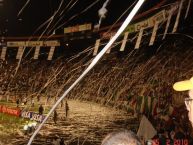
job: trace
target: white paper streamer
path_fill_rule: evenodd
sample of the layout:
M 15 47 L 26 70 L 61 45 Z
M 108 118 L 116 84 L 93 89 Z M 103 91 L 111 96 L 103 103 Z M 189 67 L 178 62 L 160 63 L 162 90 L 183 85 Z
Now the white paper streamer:
M 34 138 L 51 114 L 59 104 L 65 97 L 78 83 L 95 65 L 110 47 L 112 45 L 122 32 L 123 32 L 130 22 L 141 6 L 144 2 L 146 0 L 139 0 L 135 6 L 126 19 L 117 32 L 113 37 L 107 44 L 100 52 L 92 61 L 91 63 L 86 69 L 73 84 L 69 87 L 57 101 L 52 107 L 50 111 L 49 111 L 47 115 L 42 122 L 35 131 L 31 137 L 27 145 L 31 145 L 32 142 Z

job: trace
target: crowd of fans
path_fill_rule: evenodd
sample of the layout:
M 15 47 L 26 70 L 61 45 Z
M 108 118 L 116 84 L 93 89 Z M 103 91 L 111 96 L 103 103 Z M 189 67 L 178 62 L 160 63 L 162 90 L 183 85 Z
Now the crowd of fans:
M 184 57 L 179 57 L 179 52 L 170 52 L 167 50 L 156 54 L 152 57 L 138 54 L 131 54 L 125 55 L 117 53 L 112 53 L 104 57 L 95 67 L 68 95 L 72 99 L 79 99 L 93 101 L 103 104 L 111 105 L 115 107 L 121 107 L 127 110 L 132 99 L 130 98 L 137 98 L 141 96 L 148 96 L 148 99 L 156 98 L 160 101 L 162 99 L 168 102 L 173 106 L 178 105 L 178 101 L 172 99 L 172 84 L 178 76 L 174 73 L 183 68 L 178 75 L 182 75 L 188 68 L 191 73 L 192 69 L 189 68 L 193 66 L 185 66 L 186 59 L 193 59 L 188 56 L 185 60 Z M 50 98 L 54 98 L 57 99 L 82 72 L 89 63 L 90 57 L 85 56 L 84 58 L 70 59 L 59 58 L 51 61 L 43 60 L 32 60 L 34 59 L 27 60 L 23 59 L 20 63 L 18 60 L 0 60 L 0 100 L 7 100 L 15 102 L 26 102 L 25 98 L 31 101 L 34 106 L 34 99 L 38 100 L 42 97 L 45 97 L 48 103 Z M 159 117 L 159 112 L 164 113 L 168 111 L 161 111 L 157 112 L 157 118 L 151 118 L 154 117 L 151 113 L 144 111 L 146 109 L 135 109 L 138 107 L 134 107 L 133 113 L 145 113 L 154 125 L 158 127 L 159 125 L 164 126 L 164 129 L 158 129 L 159 135 L 157 136 L 162 136 L 170 138 L 179 132 L 182 136 L 189 137 L 190 130 L 185 130 L 188 128 L 185 123 L 177 118 L 177 121 L 169 116 L 169 121 L 174 121 L 175 127 L 171 128 L 166 127 L 169 123 L 164 124 L 160 122 L 167 121 L 163 118 Z M 191 57 L 189 49 L 183 54 L 189 54 Z M 139 105 L 142 106 L 144 103 L 142 98 Z M 161 59 L 161 55 L 166 57 Z M 166 58 L 170 55 L 170 59 Z M 180 65 L 176 68 L 176 64 Z M 57 116 L 57 111 L 54 115 Z M 163 55 L 167 53 L 167 56 Z

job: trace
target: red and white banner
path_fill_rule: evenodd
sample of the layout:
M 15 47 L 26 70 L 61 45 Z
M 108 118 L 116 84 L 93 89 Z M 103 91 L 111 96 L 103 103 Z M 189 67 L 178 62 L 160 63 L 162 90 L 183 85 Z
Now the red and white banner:
M 0 112 L 3 113 L 12 115 L 16 116 L 20 116 L 21 110 L 16 108 L 11 108 L 4 106 L 0 106 Z

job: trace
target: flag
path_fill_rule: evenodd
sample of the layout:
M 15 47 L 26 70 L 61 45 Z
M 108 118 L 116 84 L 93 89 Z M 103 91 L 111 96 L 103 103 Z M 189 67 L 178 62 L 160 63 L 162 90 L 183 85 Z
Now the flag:
M 189 11 L 191 3 L 191 0 L 189 0 L 187 10 L 186 8 L 185 20 L 187 18 Z
M 146 141 L 149 139 L 153 138 L 157 133 L 157 132 L 151 123 L 146 117 L 146 116 L 143 115 L 141 120 L 140 123 L 139 128 L 137 134 L 139 137 L 144 137 L 142 138 Z
M 162 40 L 165 39 L 168 29 L 170 24 L 171 18 L 173 14 L 173 13 L 172 9 L 169 13 L 169 15 L 167 21 L 166 26 Z
M 16 54 L 16 59 L 21 59 L 22 55 L 23 55 L 24 47 L 22 46 L 21 45 L 18 49 L 17 56 Z
M 34 55 L 34 59 L 38 59 L 39 54 L 40 50 L 40 46 L 36 46 L 35 52 Z
M 124 35 L 124 36 L 120 50 L 120 51 L 124 51 L 127 40 L 129 32 L 126 32 Z
M 112 46 L 105 52 L 108 54 L 112 51 L 111 50 Z M 113 36 L 111 36 L 110 41 L 112 37 Z
M 135 45 L 135 49 L 138 49 L 140 45 L 142 36 L 143 34 L 143 30 L 145 29 L 141 28 L 139 34 Z
M 176 19 L 172 32 L 173 33 L 175 33 L 177 29 L 179 21 L 182 8 L 182 7 L 184 0 L 181 0 L 179 7 L 178 13 Z
M 97 54 L 100 43 L 100 39 L 97 39 L 96 41 L 94 50 L 93 55 L 94 56 Z
M 152 34 L 150 39 L 149 46 L 153 45 L 153 43 L 154 43 L 157 32 L 158 27 L 159 23 L 157 21 L 154 26 Z
M 5 60 L 6 53 L 7 49 L 7 47 L 3 47 L 2 50 L 1 55 L 1 59 L 4 60 Z
M 55 46 L 51 46 L 48 56 L 47 60 L 52 60 L 53 55 L 55 48 Z

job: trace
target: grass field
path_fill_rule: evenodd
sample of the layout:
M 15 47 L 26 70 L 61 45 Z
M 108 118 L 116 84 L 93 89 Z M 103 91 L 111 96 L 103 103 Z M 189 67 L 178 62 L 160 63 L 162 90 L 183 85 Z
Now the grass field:
M 0 143 L 1 145 L 1 141 L 6 142 L 6 140 L 12 136 L 14 136 L 19 133 L 19 134 L 23 133 L 23 128 L 27 120 L 28 121 L 30 120 L 28 119 L 27 119 L 11 115 L 3 113 L 0 113 Z M 20 106 L 20 108 L 21 110 L 25 108 L 26 111 L 29 111 L 38 112 L 39 104 L 36 103 L 34 107 L 30 107 L 32 106 L 29 104 L 24 106 Z M 15 108 L 17 107 L 15 102 L 8 102 L 4 100 L 1 100 L 0 103 L 0 105 L 5 106 L 11 108 Z M 44 113 L 47 113 L 49 111 L 50 107 L 48 106 L 44 107 Z

